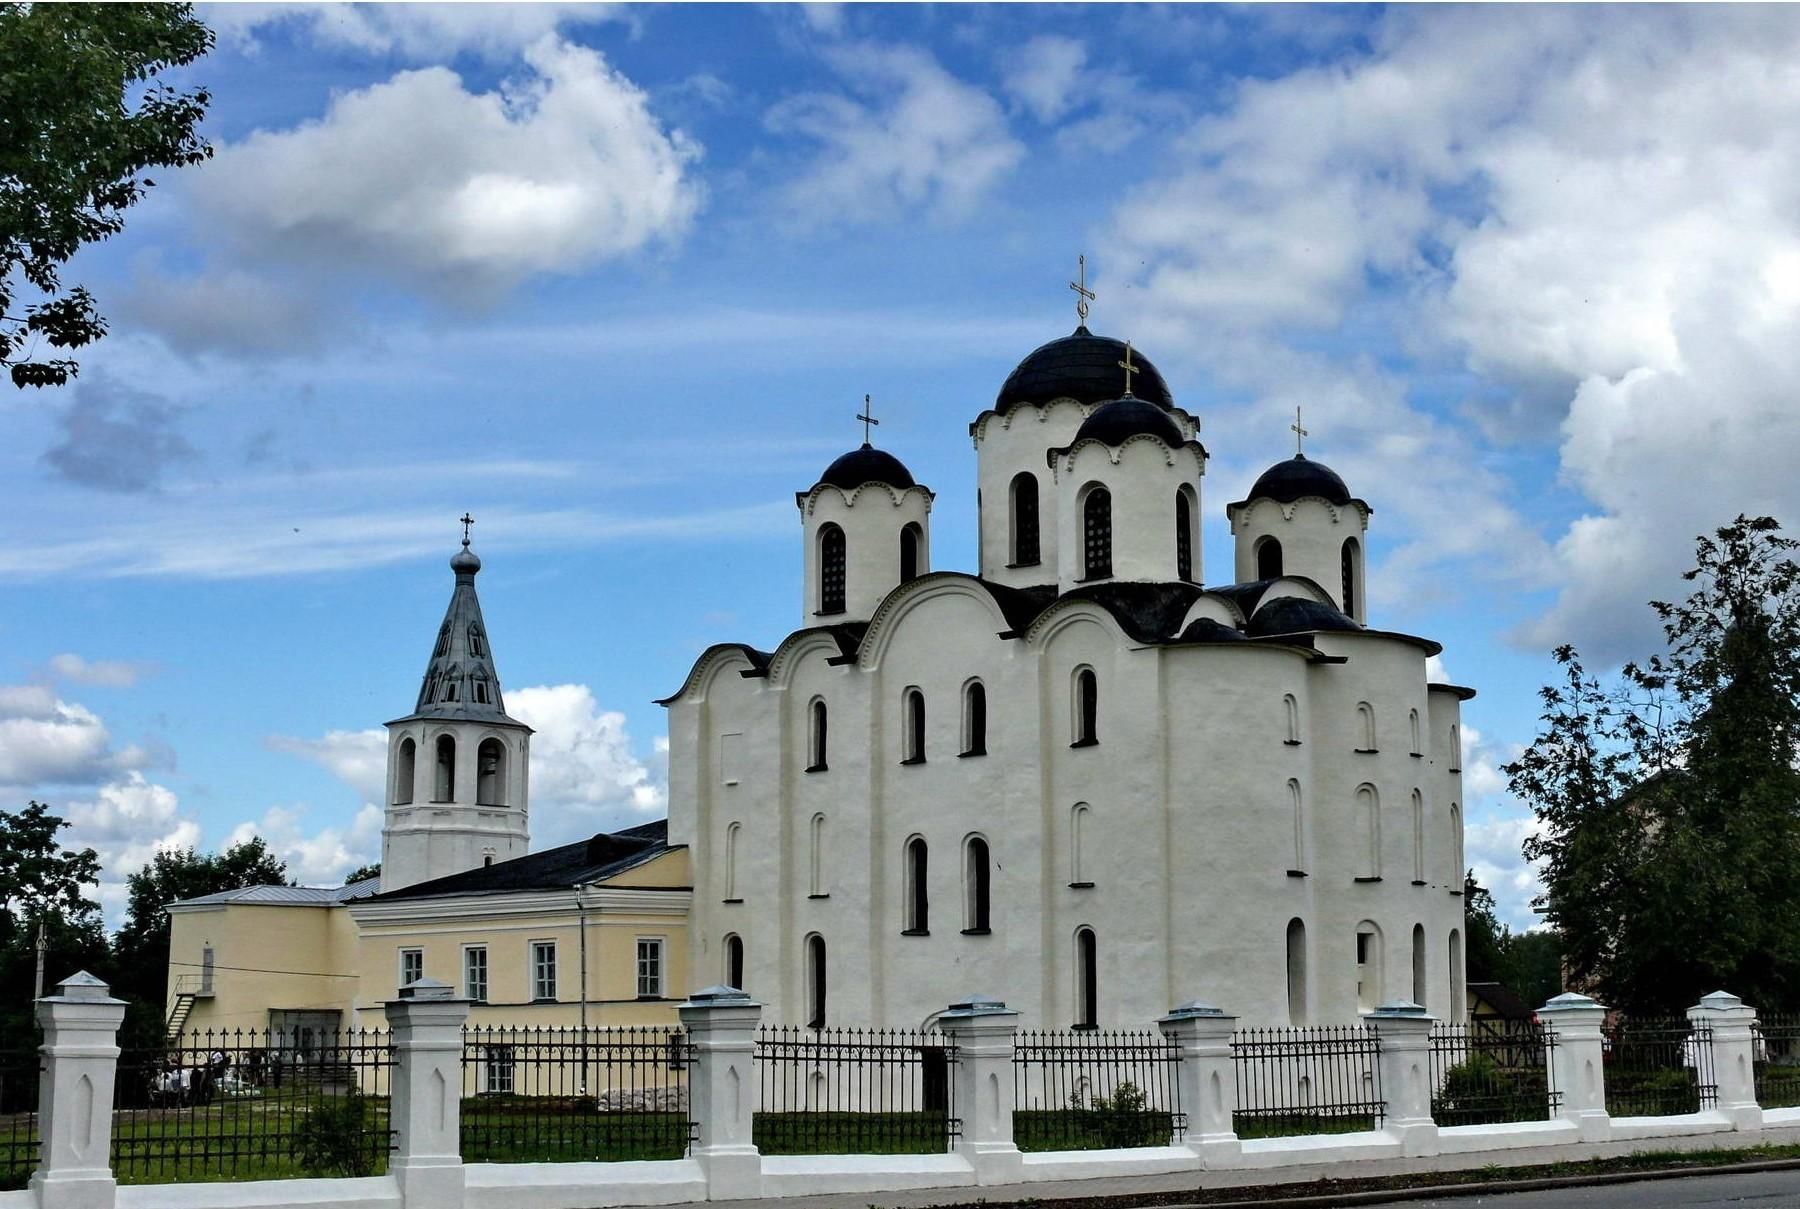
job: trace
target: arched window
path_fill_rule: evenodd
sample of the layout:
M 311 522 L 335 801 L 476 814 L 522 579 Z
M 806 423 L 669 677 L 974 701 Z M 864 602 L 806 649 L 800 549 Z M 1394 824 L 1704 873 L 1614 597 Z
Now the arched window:
M 923 531 L 917 523 L 909 523 L 902 528 L 900 539 L 900 582 L 905 583 L 919 576 L 923 568 Z
M 436 742 L 435 751 L 434 802 L 448 802 L 453 800 L 455 781 L 455 766 L 456 756 L 454 739 L 448 735 L 440 735 Z
M 1453 873 L 1452 888 L 1459 889 L 1463 887 L 1466 870 L 1464 854 L 1464 836 L 1462 814 L 1459 805 L 1453 802 L 1450 807 L 1451 847 L 1453 862 Z
M 395 781 L 392 800 L 396 804 L 410 804 L 414 800 L 416 777 L 416 745 L 414 740 L 409 737 L 402 740 L 399 746 L 395 763 Z
M 727 934 L 723 942 L 724 965 L 723 977 L 725 985 L 740 990 L 744 990 L 744 946 L 741 937 L 736 934 Z
M 819 613 L 824 614 L 844 613 L 846 606 L 846 568 L 847 554 L 845 533 L 836 524 L 827 524 L 821 527 L 819 534 Z
M 1379 1006 L 1382 993 L 1382 939 L 1377 925 L 1365 920 L 1356 927 L 1355 945 L 1357 1002 L 1359 1011 L 1370 1012 Z
M 452 668 L 440 679 L 440 694 L 439 701 L 447 703 L 453 703 L 459 700 L 459 679 L 456 669 Z
M 1278 578 L 1283 575 L 1283 553 L 1280 541 L 1273 537 L 1263 537 L 1255 546 L 1256 576 L 1257 580 L 1266 580 Z
M 732 822 L 726 827 L 724 853 L 724 900 L 729 901 L 738 901 L 737 874 L 739 838 L 742 826 L 740 822 Z
M 807 1027 L 818 1029 L 825 1027 L 827 1000 L 827 961 L 826 944 L 822 936 L 815 933 L 808 936 L 805 943 L 807 959 L 807 998 L 808 1008 Z
M 1083 578 L 1089 580 L 1107 578 L 1112 575 L 1112 516 L 1110 494 L 1106 488 L 1096 485 L 1088 490 L 1083 503 L 1084 562 Z
M 1414 884 L 1425 884 L 1425 836 L 1423 799 L 1421 791 L 1415 788 L 1411 793 L 1413 862 L 1414 866 L 1413 878 Z
M 925 702 L 922 692 L 916 688 L 908 688 L 903 697 L 904 734 L 903 739 L 903 764 L 923 763 L 926 759 L 925 734 Z
M 505 766 L 504 745 L 497 738 L 488 738 L 480 743 L 477 754 L 477 805 L 506 805 Z
M 478 674 L 474 678 L 472 683 L 474 701 L 479 704 L 491 704 L 487 680 Z
M 1086 667 L 1077 670 L 1074 681 L 1074 738 L 1072 746 L 1081 747 L 1097 744 L 1097 722 L 1098 702 L 1097 677 L 1092 669 Z
M 1412 708 L 1409 712 L 1409 724 L 1410 754 L 1414 756 L 1422 756 L 1421 745 L 1421 729 L 1419 712 Z
M 1193 543 L 1192 520 L 1193 509 L 1190 500 L 1190 489 L 1185 486 L 1177 489 L 1175 505 L 1177 578 L 1188 582 L 1193 579 Z
M 1076 1012 L 1074 1028 L 1096 1028 L 1098 1023 L 1097 978 L 1097 943 L 1094 931 L 1085 926 L 1078 929 L 1075 935 L 1076 963 Z
M 1464 979 L 1464 961 L 1461 936 L 1459 930 L 1451 929 L 1448 939 L 1448 980 L 1450 991 L 1450 1001 L 1445 1019 L 1453 1023 L 1460 1023 L 1465 1019 L 1467 1011 L 1467 1000 Z
M 1367 702 L 1361 702 L 1356 706 L 1358 734 L 1358 752 L 1372 752 L 1377 751 L 1375 714 L 1372 706 Z
M 1012 534 L 1011 565 L 1015 567 L 1034 566 L 1040 563 L 1039 485 L 1036 476 L 1028 472 L 1021 472 L 1013 478 L 1011 485 L 1011 528 Z
M 1301 783 L 1296 779 L 1290 779 L 1287 783 L 1290 799 L 1293 835 L 1293 849 L 1291 870 L 1303 874 L 1306 870 L 1305 854 L 1306 850 L 1306 827 Z
M 476 623 L 470 623 L 467 632 L 469 654 L 474 657 L 486 657 L 484 638 L 480 626 Z
M 926 841 L 921 837 L 915 836 L 907 842 L 905 849 L 905 914 L 904 933 L 912 935 L 929 934 L 928 852 Z
M 985 839 L 974 835 L 966 840 L 964 889 L 965 907 L 965 933 L 987 934 L 990 930 L 990 892 L 991 864 L 989 847 Z
M 808 772 L 827 770 L 828 740 L 828 714 L 826 702 L 821 698 L 815 698 L 811 704 L 810 711 L 809 757 Z
M 809 897 L 823 897 L 826 893 L 823 883 L 823 856 L 825 817 L 823 813 L 815 813 L 810 824 L 809 884 Z
M 1300 716 L 1296 698 L 1291 694 L 1286 694 L 1283 699 L 1287 736 L 1285 742 L 1288 746 L 1300 745 Z
M 1288 1014 L 1291 1026 L 1300 1026 L 1306 1023 L 1308 994 L 1305 926 L 1301 918 L 1290 919 L 1286 932 L 1286 981 Z
M 979 681 L 971 681 L 964 689 L 963 730 L 963 741 L 962 756 L 986 755 L 987 707 L 984 685 Z
M 1460 739 L 1460 727 L 1453 724 L 1450 728 L 1449 758 L 1450 762 L 1449 772 L 1456 773 L 1461 772 L 1462 754 Z
M 1358 832 L 1356 850 L 1357 858 L 1363 867 L 1362 877 L 1378 879 L 1381 875 L 1381 852 L 1379 807 L 1377 793 L 1373 786 L 1365 784 L 1356 789 L 1355 821 Z
M 1427 1000 L 1427 970 L 1426 933 L 1422 924 L 1415 924 L 1412 934 L 1412 961 L 1411 1000 L 1416 1004 L 1425 1005 Z
M 1090 807 L 1084 803 L 1077 803 L 1071 811 L 1070 845 L 1071 862 L 1070 869 L 1070 882 L 1072 887 L 1083 887 L 1092 886 L 1091 882 L 1085 880 L 1084 869 L 1084 848 Z
M 1342 602 L 1343 612 L 1353 618 L 1357 617 L 1361 611 L 1360 606 L 1358 576 L 1359 544 L 1356 538 L 1352 537 L 1344 541 L 1341 553 Z

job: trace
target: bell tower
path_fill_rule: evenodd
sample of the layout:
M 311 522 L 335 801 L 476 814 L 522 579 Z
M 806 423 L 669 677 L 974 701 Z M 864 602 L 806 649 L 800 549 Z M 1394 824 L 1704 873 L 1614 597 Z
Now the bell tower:
M 472 551 L 467 530 L 473 519 L 465 514 L 462 549 L 449 560 L 456 581 L 412 714 L 388 722 L 387 801 L 383 833 L 382 888 L 384 892 L 526 854 L 529 838 L 528 791 L 529 727 L 507 715 L 474 584 L 482 562 Z

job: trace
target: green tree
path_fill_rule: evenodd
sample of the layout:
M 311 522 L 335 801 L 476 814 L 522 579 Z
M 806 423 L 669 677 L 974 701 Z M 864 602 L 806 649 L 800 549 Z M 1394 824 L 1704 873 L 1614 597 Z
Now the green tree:
M 169 903 L 250 886 L 292 884 L 284 861 L 272 854 L 259 836 L 231 846 L 221 853 L 201 855 L 192 848 L 158 852 L 147 866 L 127 878 L 127 918 L 114 939 L 114 950 L 121 979 L 120 994 L 155 1006 L 159 1014 L 166 1000 L 170 933 L 170 921 L 165 909 Z
M 352 871 L 346 876 L 344 884 L 347 886 L 363 880 L 379 876 L 381 869 L 381 865 L 379 861 L 365 864 Z
M 0 987 L 9 988 L 0 998 L 0 1037 L 30 1037 L 30 1000 L 35 983 L 38 926 L 42 923 L 46 941 L 45 988 L 83 967 L 103 977 L 107 972 L 107 953 L 98 904 L 85 891 L 98 886 L 99 862 L 93 849 L 70 851 L 58 843 L 58 834 L 69 824 L 34 800 L 18 812 L 0 811 Z
M 39 356 L 42 344 L 55 351 L 81 348 L 103 335 L 107 327 L 87 289 L 61 280 L 61 268 L 84 246 L 122 231 L 125 213 L 153 183 L 145 169 L 191 165 L 207 158 L 212 150 L 196 130 L 210 98 L 205 88 L 182 91 L 157 80 L 159 73 L 191 63 L 212 48 L 213 37 L 187 4 L 134 3 L 94 4 L 0 3 L 0 361 L 17 387 L 63 385 L 79 368 L 68 355 Z
M 1468 982 L 1496 981 L 1516 994 L 1534 1009 L 1562 991 L 1562 944 L 1557 932 L 1547 929 L 1515 933 L 1497 917 L 1492 894 L 1477 881 L 1472 870 L 1465 875 L 1465 967 Z
M 1800 725 L 1800 567 L 1774 519 L 1739 517 L 1696 546 L 1696 566 L 1684 577 L 1696 587 L 1685 601 L 1651 603 L 1663 623 L 1667 650 L 1642 665 L 1627 664 L 1611 689 L 1586 674 L 1571 647 L 1556 652 L 1565 680 L 1544 690 L 1543 729 L 1530 749 L 1506 769 L 1514 793 L 1534 807 L 1545 826 L 1525 847 L 1525 856 L 1545 863 L 1545 915 L 1560 931 L 1572 980 L 1633 1011 L 1674 1011 L 1721 986 L 1765 1007 L 1800 1003 Z

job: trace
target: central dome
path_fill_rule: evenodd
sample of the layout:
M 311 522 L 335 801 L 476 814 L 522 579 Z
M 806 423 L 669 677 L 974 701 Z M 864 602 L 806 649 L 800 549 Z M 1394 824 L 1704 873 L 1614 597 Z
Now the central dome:
M 1341 477 L 1322 463 L 1308 459 L 1297 453 L 1293 458 L 1278 463 L 1266 470 L 1256 481 L 1245 500 L 1268 497 L 1282 503 L 1291 503 L 1308 496 L 1316 496 L 1338 506 L 1345 506 L 1352 502 L 1351 493 Z
M 866 443 L 859 448 L 842 455 L 830 464 L 819 481 L 850 491 L 868 482 L 879 482 L 902 490 L 915 486 L 915 479 L 900 460 L 891 454 Z
M 1089 405 L 1119 398 L 1125 387 L 1125 374 L 1119 363 L 1125 359 L 1125 342 L 1108 337 L 1096 336 L 1083 325 L 1068 336 L 1046 343 L 1027 356 L 1008 377 L 997 395 L 995 410 L 1002 412 L 1018 402 L 1041 406 L 1066 396 Z M 1166 409 L 1174 407 L 1174 400 L 1161 374 L 1138 349 L 1131 350 L 1134 369 L 1130 385 L 1132 394 Z
M 1109 446 L 1118 446 L 1131 436 L 1148 435 L 1158 438 L 1171 447 L 1179 447 L 1184 442 L 1181 430 L 1167 411 L 1145 400 L 1130 395 L 1105 404 L 1087 417 L 1078 430 L 1072 444 L 1088 439 L 1096 439 Z

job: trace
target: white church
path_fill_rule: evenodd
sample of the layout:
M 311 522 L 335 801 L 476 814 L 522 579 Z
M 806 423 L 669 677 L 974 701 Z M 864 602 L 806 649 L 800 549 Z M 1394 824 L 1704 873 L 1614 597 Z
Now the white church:
M 970 992 L 1001 997 L 1032 1027 L 1144 1027 L 1174 1004 L 1203 998 L 1254 1024 L 1347 1023 L 1383 1001 L 1413 999 L 1444 1020 L 1465 1016 L 1459 708 L 1472 691 L 1427 680 L 1436 642 L 1370 626 L 1363 549 L 1372 509 L 1326 466 L 1299 454 L 1268 468 L 1243 500 L 1225 505 L 1235 543 L 1233 583 L 1203 587 L 1200 524 L 1207 451 L 1154 365 L 1120 341 L 1081 327 L 1029 354 L 969 427 L 978 459 L 979 573 L 931 569 L 933 494 L 895 457 L 866 443 L 836 460 L 797 498 L 805 554 L 799 627 L 769 651 L 731 642 L 704 651 L 668 706 L 671 844 L 691 852 L 690 982 L 739 985 L 765 1004 L 765 1019 L 800 1025 L 915 1025 Z

